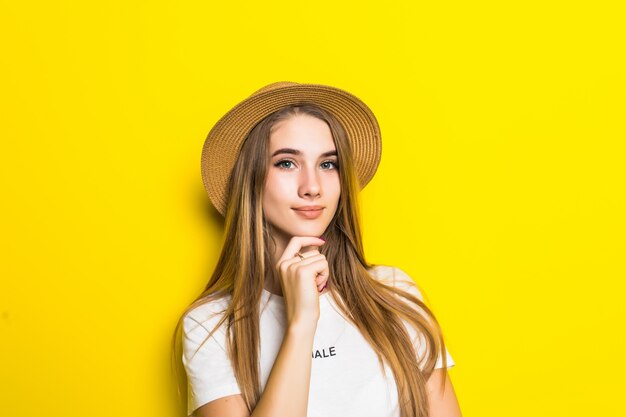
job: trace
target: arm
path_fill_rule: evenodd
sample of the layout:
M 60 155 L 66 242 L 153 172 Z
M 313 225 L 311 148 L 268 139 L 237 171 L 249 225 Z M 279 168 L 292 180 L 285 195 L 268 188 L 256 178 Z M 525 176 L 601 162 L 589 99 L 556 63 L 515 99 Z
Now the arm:
M 444 369 L 439 368 L 434 370 L 431 376 L 426 383 L 426 388 L 428 393 L 429 403 L 429 415 L 432 417 L 462 417 L 461 411 L 451 381 L 447 372 L 444 372 Z M 445 377 L 445 386 L 442 391 L 442 384 Z
M 292 326 L 288 330 L 276 360 L 270 373 L 265 390 L 251 417 L 260 417 L 281 415 L 299 417 L 305 417 L 307 413 L 312 359 L 311 354 L 315 332 L 315 328 L 309 328 Z
M 253 412 L 251 417 L 258 417 L 282 415 L 291 416 L 306 416 L 308 401 L 312 358 L 311 353 L 315 329 L 302 326 L 290 326 L 287 331 L 269 377 L 264 391 Z M 195 413 L 197 417 L 246 417 L 250 416 L 241 394 L 218 398 L 202 406 Z
M 204 405 L 195 412 L 197 417 L 273 417 L 277 416 L 306 417 L 307 413 L 312 361 L 311 353 L 319 315 L 319 286 L 324 285 L 329 275 L 328 263 L 325 257 L 316 250 L 306 251 L 307 257 L 296 256 L 299 250 L 308 245 L 320 245 L 325 242 L 315 237 L 303 237 L 293 236 L 277 264 L 282 280 L 281 285 L 286 302 L 287 330 L 262 394 L 250 416 L 241 394 L 219 398 Z
M 426 385 L 429 401 L 429 417 L 462 417 L 460 409 L 451 381 L 447 372 L 442 368 L 434 369 Z M 398 267 L 393 268 L 394 284 L 395 286 L 411 293 L 424 303 L 424 297 L 413 279 Z M 419 345 L 423 352 L 425 341 L 421 335 L 421 341 Z M 450 367 L 451 358 L 446 348 L 446 354 L 448 357 L 448 367 Z M 441 389 L 445 379 L 445 388 Z M 412 327 L 410 331 L 412 334 Z

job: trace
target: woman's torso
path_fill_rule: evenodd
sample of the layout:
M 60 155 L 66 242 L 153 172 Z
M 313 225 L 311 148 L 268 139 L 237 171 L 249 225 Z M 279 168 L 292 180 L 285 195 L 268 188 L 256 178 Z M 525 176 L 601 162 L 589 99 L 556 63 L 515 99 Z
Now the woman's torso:
M 307 417 L 399 417 L 397 387 L 391 370 L 385 363 L 383 372 L 374 350 L 353 324 L 342 315 L 329 292 L 320 295 L 320 313 L 312 350 L 312 363 Z M 191 359 L 186 359 L 188 370 L 192 375 L 190 383 L 189 411 L 216 396 L 216 392 L 238 393 L 237 384 L 225 354 L 225 323 L 201 349 L 205 349 L 194 364 Z M 287 326 L 284 298 L 263 290 L 260 306 L 260 357 L 261 387 L 263 391 L 282 343 Z M 405 289 L 422 298 L 411 279 L 398 268 L 380 265 L 369 270 L 372 274 L 388 284 Z M 226 308 L 231 299 L 227 297 L 197 307 L 189 313 L 192 320 L 210 331 L 220 318 L 210 314 Z M 425 348 L 411 326 L 406 326 L 421 357 Z M 452 358 L 447 354 L 448 366 L 454 366 Z M 440 357 L 436 367 L 442 367 Z M 195 336 L 197 342 L 203 337 Z

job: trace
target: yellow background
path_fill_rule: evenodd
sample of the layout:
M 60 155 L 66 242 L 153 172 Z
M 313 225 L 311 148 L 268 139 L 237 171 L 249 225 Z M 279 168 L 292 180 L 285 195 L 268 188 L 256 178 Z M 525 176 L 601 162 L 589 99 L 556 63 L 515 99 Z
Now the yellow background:
M 524 1 L 420 2 L 219 2 L 22 2 L 0 1 L 1 172 L 0 416 L 178 416 L 168 361 L 170 334 L 181 311 L 202 289 L 219 255 L 222 225 L 209 206 L 200 178 L 200 152 L 206 134 L 223 113 L 262 85 L 279 80 L 331 84 L 354 93 L 370 105 L 380 122 L 384 147 L 378 174 L 361 194 L 367 260 L 402 267 L 420 284 L 440 321 L 456 366 L 450 372 L 464 416 L 557 416 L 624 415 L 624 318 L 626 173 L 625 165 L 626 112 L 625 13 L 619 2 Z

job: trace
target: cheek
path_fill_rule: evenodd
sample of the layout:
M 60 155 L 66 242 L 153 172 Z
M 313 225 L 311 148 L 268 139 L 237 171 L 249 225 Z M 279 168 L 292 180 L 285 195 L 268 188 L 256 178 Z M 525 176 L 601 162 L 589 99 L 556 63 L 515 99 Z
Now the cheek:
M 272 205 L 277 203 L 283 201 L 288 194 L 289 186 L 288 182 L 285 179 L 271 173 L 269 173 L 265 184 L 263 199 L 263 205 Z
M 332 178 L 331 177 L 325 186 L 325 188 L 327 191 L 328 196 L 333 198 L 334 200 L 338 200 L 340 196 L 341 192 L 341 188 L 339 179 L 336 175 L 336 177 Z

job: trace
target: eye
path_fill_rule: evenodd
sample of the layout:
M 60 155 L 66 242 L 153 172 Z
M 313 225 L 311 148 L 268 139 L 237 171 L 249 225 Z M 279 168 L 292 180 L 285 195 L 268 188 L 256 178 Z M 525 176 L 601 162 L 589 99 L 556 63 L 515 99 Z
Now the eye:
M 338 168 L 338 164 L 334 161 L 329 160 L 322 162 L 321 166 L 329 167 L 325 169 L 336 169 Z
M 284 159 L 286 160 L 281 160 L 273 165 L 282 169 L 288 169 L 292 167 L 290 166 L 285 166 L 285 164 L 293 164 L 293 161 Z

